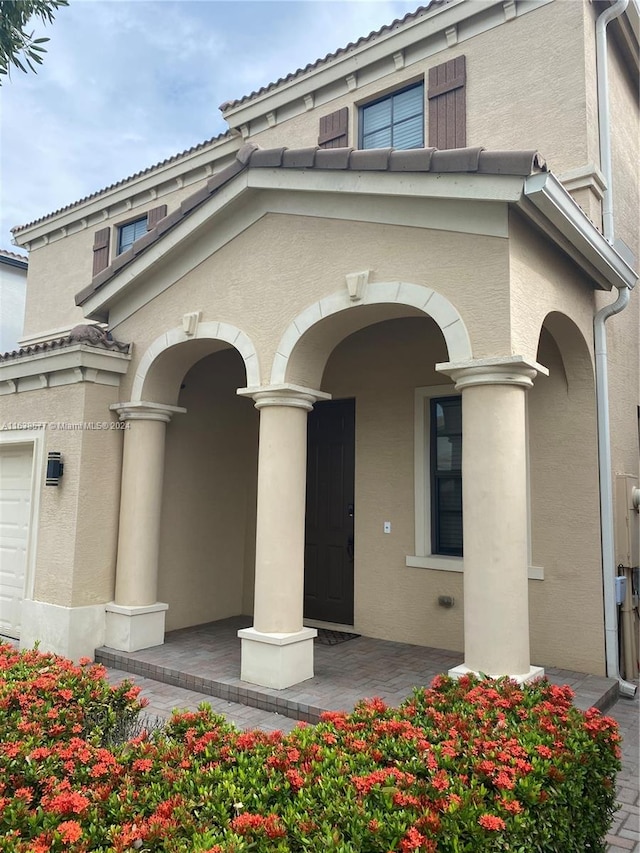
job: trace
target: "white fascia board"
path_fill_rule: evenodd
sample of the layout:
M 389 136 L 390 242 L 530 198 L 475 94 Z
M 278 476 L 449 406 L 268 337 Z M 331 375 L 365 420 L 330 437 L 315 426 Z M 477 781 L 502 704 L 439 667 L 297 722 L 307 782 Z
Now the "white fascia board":
M 523 181 L 522 177 L 464 174 L 393 173 L 280 169 L 248 169 L 238 175 L 203 204 L 126 266 L 85 301 L 82 306 L 85 318 L 103 320 L 108 310 L 123 298 L 125 292 L 134 280 L 139 279 L 160 262 L 170 252 L 188 239 L 203 225 L 226 210 L 247 190 L 326 194 L 345 193 L 355 196 L 372 196 L 394 198 L 448 199 L 454 201 L 468 201 L 515 202 L 521 197 Z M 216 239 L 208 244 L 210 255 L 218 246 L 213 243 L 231 240 L 238 228 L 242 230 L 269 211 L 260 201 L 251 201 L 255 208 L 254 213 L 232 218 L 216 231 Z M 195 267 L 202 259 L 193 256 L 190 267 Z M 313 210 L 307 209 L 301 215 L 313 215 Z M 491 228 L 499 228 L 492 217 Z
M 569 242 L 604 278 L 612 286 L 633 288 L 638 280 L 638 273 L 631 268 L 589 219 L 556 177 L 551 173 L 540 173 L 526 178 L 524 186 L 524 198 L 530 201 L 544 216 Z M 520 207 L 527 214 L 526 205 L 520 203 Z
M 76 368 L 89 368 L 105 372 L 123 375 L 127 372 L 131 358 L 130 354 L 91 347 L 85 344 L 78 344 L 72 346 L 21 356 L 6 362 L 0 362 L 0 381 L 13 380 L 30 376 L 44 374 Z
M 456 200 L 474 200 L 508 202 L 517 202 L 522 195 L 523 177 L 467 173 L 427 173 L 338 170 L 274 169 L 250 169 L 248 175 L 248 186 L 252 188 L 291 191 L 335 192 L 362 195 L 432 198 L 444 198 Z
M 45 220 L 27 228 L 14 235 L 15 243 L 21 247 L 62 229 L 68 229 L 85 220 L 92 220 L 92 225 L 96 224 L 96 218 L 106 221 L 109 217 L 108 208 L 121 204 L 134 196 L 149 192 L 149 201 L 154 199 L 153 191 L 156 187 L 198 170 L 213 162 L 235 154 L 241 146 L 242 139 L 235 137 L 215 141 L 205 148 L 170 163 L 153 168 L 150 172 L 134 177 L 122 184 L 104 192 L 57 215 L 53 214 Z

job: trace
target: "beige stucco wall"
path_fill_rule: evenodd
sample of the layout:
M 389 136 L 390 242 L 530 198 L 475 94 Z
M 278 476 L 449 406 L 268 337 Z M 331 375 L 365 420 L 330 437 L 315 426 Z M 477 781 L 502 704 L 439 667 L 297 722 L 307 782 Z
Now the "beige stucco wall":
M 245 572 L 254 549 L 258 414 L 252 401 L 236 396 L 236 389 L 246 382 L 243 362 L 235 350 L 228 349 L 199 360 L 185 376 L 179 404 L 187 409 L 187 414 L 175 415 L 167 429 L 159 573 L 159 599 L 169 604 L 166 620 L 167 630 L 208 622 L 245 612 Z
M 47 451 L 61 451 L 64 464 L 64 474 L 58 487 L 45 487 L 43 471 L 40 492 L 34 592 L 35 599 L 65 606 L 79 606 L 108 601 L 113 597 L 122 436 L 122 430 L 64 429 L 64 425 L 116 421 L 108 406 L 117 400 L 117 388 L 110 386 L 79 383 L 0 397 L 3 421 L 46 424 L 43 434 L 45 469 Z
M 512 213 L 509 220 L 510 243 L 510 294 L 511 330 L 513 351 L 530 358 L 536 357 L 540 329 L 546 316 L 551 312 L 559 312 L 572 318 L 585 340 L 593 344 L 594 287 L 585 274 L 518 214 Z
M 345 289 L 345 274 L 369 268 L 372 281 L 405 281 L 432 287 L 447 298 L 463 316 L 476 354 L 510 353 L 508 304 L 504 297 L 508 290 L 508 249 L 506 239 L 413 228 L 284 215 L 267 215 L 114 329 L 116 338 L 136 341 L 132 369 L 123 383 L 123 394 L 129 393 L 137 361 L 160 333 L 180 325 L 185 311 L 202 311 L 202 321 L 221 321 L 233 324 L 247 334 L 258 351 L 262 380 L 268 383 L 274 354 L 283 332 L 299 313 L 325 296 Z M 319 361 L 315 375 L 308 379 L 318 382 L 323 366 Z
M 383 94 L 388 90 L 427 78 L 429 68 L 461 55 L 467 57 L 467 145 L 498 149 L 538 149 L 558 174 L 586 163 L 587 153 L 587 126 L 582 3 L 559 1 L 544 6 L 399 70 L 361 86 L 349 93 L 345 82 L 343 94 L 320 106 L 254 134 L 251 139 L 262 146 L 312 146 L 317 144 L 319 118 L 345 106 L 349 108 L 350 133 L 349 144 L 358 147 L 358 106 Z M 366 79 L 368 73 L 366 69 L 359 75 Z
M 541 334 L 538 358 L 549 370 L 549 377 L 538 377 L 528 395 L 531 541 L 531 557 L 533 565 L 544 568 L 544 581 L 530 581 L 531 655 L 536 664 L 604 674 L 602 587 L 600 547 L 594 379 L 586 346 L 568 319 L 556 314 L 552 324 L 556 338 L 544 327 Z
M 62 237 L 55 231 L 50 242 L 42 247 L 36 240 L 35 247 L 30 251 L 24 333 L 25 337 L 74 325 L 83 322 L 83 310 L 75 305 L 75 295 L 89 285 L 92 277 L 94 234 L 105 227 L 111 227 L 110 244 L 110 259 L 114 259 L 116 254 L 119 224 L 144 216 L 149 210 L 162 204 L 167 204 L 167 214 L 176 209 L 184 199 L 202 187 L 206 179 L 204 178 L 189 185 L 164 192 L 152 202 L 146 198 L 144 202 L 137 201 L 136 205 L 129 210 L 122 208 L 110 213 L 106 207 L 107 218 L 92 220 L 89 226 L 70 228 L 68 236 Z

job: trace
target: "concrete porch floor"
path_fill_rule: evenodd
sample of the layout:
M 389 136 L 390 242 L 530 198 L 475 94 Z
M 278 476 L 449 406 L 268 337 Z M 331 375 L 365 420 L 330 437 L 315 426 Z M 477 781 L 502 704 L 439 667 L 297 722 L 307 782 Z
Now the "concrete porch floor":
M 167 633 L 164 645 L 132 653 L 121 652 L 105 647 L 96 650 L 96 660 L 108 667 L 180 688 L 293 719 L 316 723 L 324 710 L 350 710 L 360 698 L 378 696 L 391 705 L 400 704 L 411 692 L 414 686 L 426 686 L 436 674 L 444 672 L 463 661 L 462 653 L 361 637 L 333 646 L 314 643 L 315 677 L 285 690 L 274 690 L 240 681 L 240 641 L 237 636 L 238 629 L 252 625 L 251 617 L 240 616 Z M 553 683 L 570 685 L 576 694 L 575 703 L 581 710 L 593 706 L 607 711 L 618 698 L 617 683 L 612 679 L 547 667 L 546 674 Z

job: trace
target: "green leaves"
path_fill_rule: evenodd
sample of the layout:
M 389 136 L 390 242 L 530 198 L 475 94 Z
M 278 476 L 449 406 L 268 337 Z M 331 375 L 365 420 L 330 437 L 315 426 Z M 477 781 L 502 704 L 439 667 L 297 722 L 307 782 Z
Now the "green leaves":
M 109 687 L 99 666 L 75 667 L 71 662 L 35 651 L 21 652 L 0 643 L 0 849 L 1 853 L 152 851 L 159 853 L 393 853 L 595 853 L 605 850 L 603 841 L 615 808 L 615 775 L 619 767 L 616 723 L 593 710 L 583 713 L 572 707 L 570 690 L 544 682 L 522 687 L 508 680 L 436 678 L 429 689 L 420 688 L 398 708 L 388 708 L 378 700 L 362 701 L 352 714 L 330 713 L 316 726 L 296 729 L 290 734 L 238 731 L 204 704 L 195 712 L 175 713 L 168 725 L 148 736 L 136 730 L 137 690 L 129 684 Z
M 41 66 L 46 48 L 42 46 L 50 40 L 46 37 L 35 37 L 35 31 L 28 32 L 26 28 L 31 19 L 35 18 L 46 24 L 54 22 L 54 12 L 61 7 L 68 6 L 68 0 L 0 0 L 0 86 L 4 76 L 10 77 L 11 65 L 26 73 L 30 71 L 37 73 L 37 66 Z

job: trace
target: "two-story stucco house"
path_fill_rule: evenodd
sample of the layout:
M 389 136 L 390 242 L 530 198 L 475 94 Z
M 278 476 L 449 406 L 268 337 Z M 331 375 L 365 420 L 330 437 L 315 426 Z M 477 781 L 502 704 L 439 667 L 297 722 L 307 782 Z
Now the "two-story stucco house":
M 639 363 L 638 232 L 638 7 L 635 1 L 434 0 L 411 15 L 222 108 L 228 132 L 14 231 L 15 241 L 30 252 L 23 349 L 0 358 L 2 507 L 3 563 L 0 630 L 76 658 L 102 645 L 131 651 L 163 643 L 165 631 L 250 613 L 254 626 L 240 631 L 244 681 L 285 688 L 312 676 L 314 629 L 329 624 L 379 638 L 464 651 L 464 669 L 528 680 L 546 666 L 632 677 L 634 536 L 637 532 Z M 617 605 L 615 575 L 628 572 L 627 605 Z M 618 630 L 623 620 L 628 659 L 618 660 Z M 71 328 L 95 321 L 111 335 L 76 331 Z

